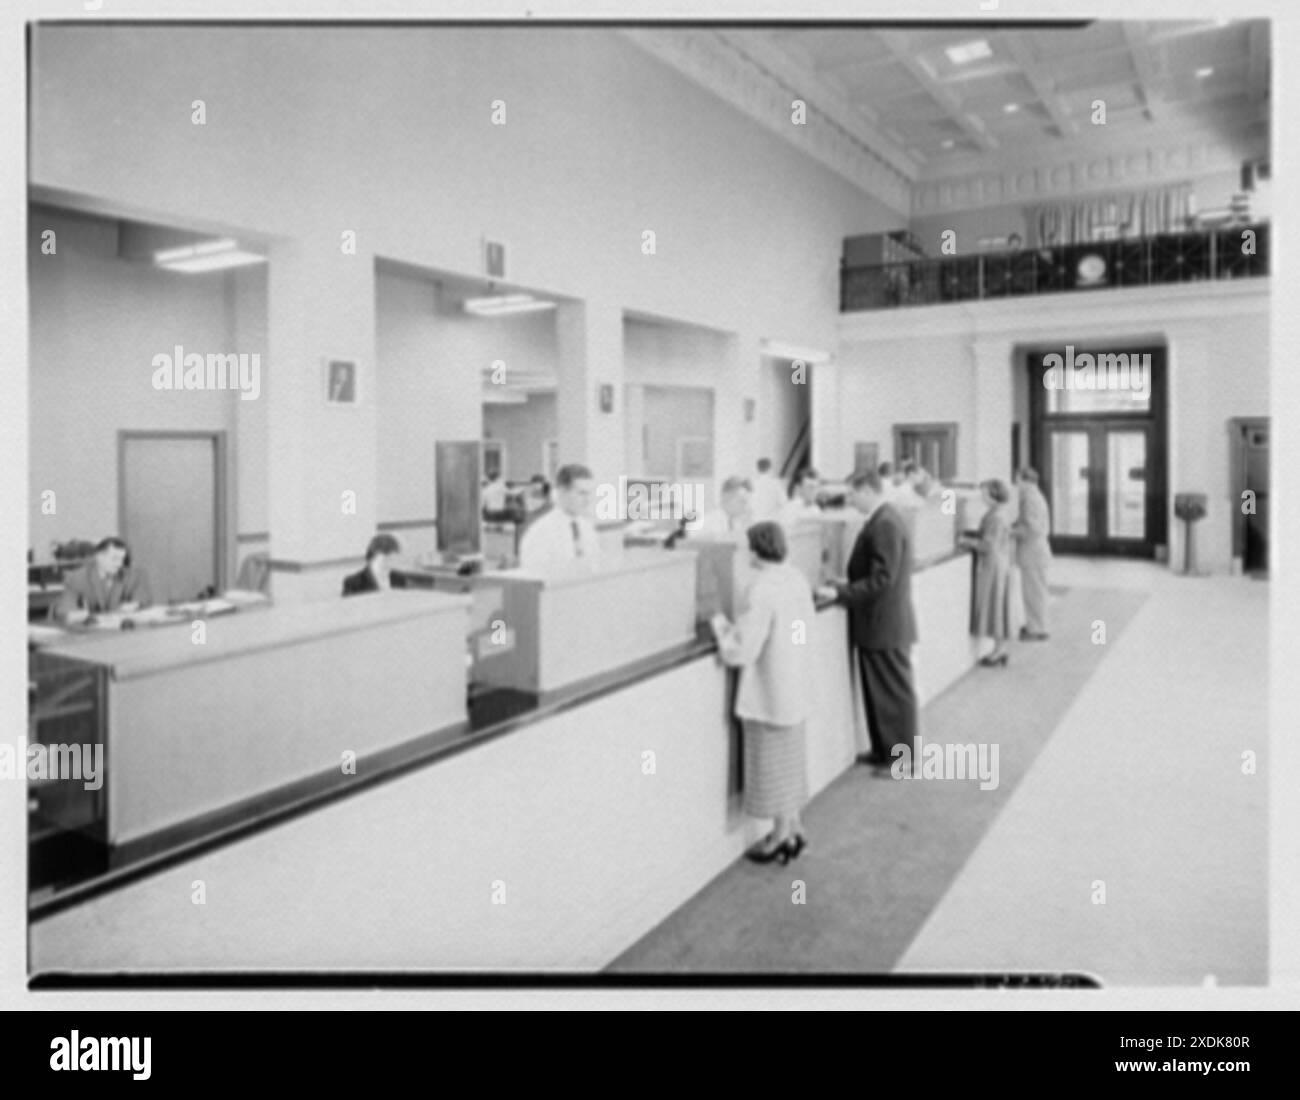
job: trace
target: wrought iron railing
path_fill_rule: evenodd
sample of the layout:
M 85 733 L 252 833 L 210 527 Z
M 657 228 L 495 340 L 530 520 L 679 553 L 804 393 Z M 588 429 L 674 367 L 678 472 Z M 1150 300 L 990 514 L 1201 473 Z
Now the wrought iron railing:
M 841 312 L 1073 291 L 1249 277 L 1269 274 L 1269 227 L 1267 222 L 1200 231 L 969 256 L 951 256 L 861 267 L 841 267 Z

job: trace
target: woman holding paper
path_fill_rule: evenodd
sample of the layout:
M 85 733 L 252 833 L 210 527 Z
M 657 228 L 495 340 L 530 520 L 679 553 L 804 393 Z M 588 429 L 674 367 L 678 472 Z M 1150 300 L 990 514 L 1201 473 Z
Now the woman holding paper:
M 809 679 L 807 633 L 813 627 L 815 612 L 808 583 L 800 571 L 786 562 L 786 541 L 780 524 L 768 521 L 749 527 L 747 539 L 756 576 L 748 592 L 748 608 L 734 625 L 720 614 L 712 620 L 723 662 L 741 668 L 735 712 L 744 724 L 744 810 L 750 816 L 775 819 L 772 833 L 746 855 L 756 862 L 786 862 L 797 857 L 807 844 L 799 814 L 808 799 L 806 771 L 805 724 L 809 709 L 807 686 Z

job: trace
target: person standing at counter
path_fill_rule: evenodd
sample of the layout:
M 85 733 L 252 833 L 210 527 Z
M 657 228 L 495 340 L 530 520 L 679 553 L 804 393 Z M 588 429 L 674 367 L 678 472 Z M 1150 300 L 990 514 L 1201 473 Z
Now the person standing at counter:
M 1006 666 L 1009 659 L 1007 643 L 1011 634 L 1012 610 L 1011 574 L 1012 558 L 1011 523 L 1005 507 L 1010 495 L 1007 485 L 999 480 L 988 480 L 980 486 L 987 509 L 981 520 L 978 535 L 973 538 L 962 538 L 961 545 L 973 550 L 979 555 L 973 612 L 972 634 L 980 638 L 992 638 L 995 647 L 978 662 L 985 667 Z
M 773 473 L 771 459 L 762 458 L 757 461 L 757 475 L 753 484 L 751 507 L 753 522 L 757 522 L 776 519 L 786 501 L 786 495 L 781 479 Z
M 126 614 L 151 606 L 152 598 L 145 574 L 129 564 L 129 549 L 123 540 L 114 535 L 102 539 L 96 546 L 93 558 L 64 578 L 64 589 L 54 610 L 55 619 L 67 623 L 80 623 L 95 614 L 111 612 Z
M 820 486 L 819 475 L 815 469 L 810 467 L 802 469 L 796 476 L 790 498 L 786 501 L 777 518 L 783 526 L 787 527 L 804 519 L 816 518 L 820 513 L 816 501 Z
M 867 517 L 846 566 L 847 581 L 835 584 L 837 596 L 848 607 L 851 640 L 857 650 L 872 752 L 858 756 L 858 762 L 887 770 L 891 766 L 894 747 L 904 745 L 914 757 L 917 726 L 917 705 L 909 651 L 918 638 L 911 597 L 912 545 L 904 519 L 886 499 L 880 475 L 867 470 L 850 478 L 849 503 Z
M 601 550 L 594 525 L 588 517 L 594 491 L 594 483 L 591 471 L 583 465 L 572 464 L 561 467 L 556 476 L 554 507 L 528 526 L 521 539 L 519 555 L 522 569 L 543 571 L 577 561 L 593 564 L 599 561 Z
M 1049 506 L 1038 485 L 1038 474 L 1033 468 L 1025 467 L 1018 472 L 1019 514 L 1011 529 L 1017 545 L 1016 557 L 1021 573 L 1026 623 L 1020 633 L 1021 640 L 1046 640 L 1049 636 L 1047 629 L 1048 586 L 1047 575 L 1052 558 L 1049 540 L 1050 526 Z
M 386 590 L 397 587 L 406 587 L 403 578 L 392 573 L 392 559 L 401 552 L 399 541 L 391 534 L 382 533 L 373 537 L 367 547 L 365 568 L 344 578 L 342 596 L 348 596 Z
M 786 863 L 800 854 L 807 843 L 799 813 L 809 798 L 806 770 L 805 724 L 809 711 L 807 646 L 795 637 L 799 623 L 806 629 L 814 622 L 815 612 L 807 579 L 786 560 L 786 541 L 780 525 L 771 521 L 754 524 L 746 532 L 755 578 L 748 592 L 747 608 L 734 625 L 720 615 L 713 621 L 723 662 L 741 669 L 734 714 L 743 722 L 744 752 L 744 812 L 753 817 L 774 819 L 773 833 L 746 854 L 752 861 Z
M 739 476 L 731 476 L 722 483 L 720 494 L 720 507 L 704 514 L 693 534 L 712 539 L 743 539 L 753 520 L 751 501 L 752 488 L 749 481 Z

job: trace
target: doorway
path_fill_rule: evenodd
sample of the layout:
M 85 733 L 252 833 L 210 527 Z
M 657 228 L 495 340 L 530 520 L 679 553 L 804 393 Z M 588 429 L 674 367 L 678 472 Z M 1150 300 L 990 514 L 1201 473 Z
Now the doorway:
M 1269 545 L 1268 535 L 1270 482 L 1269 465 L 1270 418 L 1236 418 L 1230 421 L 1232 466 L 1230 475 L 1233 488 L 1233 557 L 1241 559 L 1243 571 L 1254 576 L 1266 576 L 1268 571 Z M 1246 510 L 1243 504 L 1247 490 L 1254 494 L 1254 512 Z
M 1055 552 L 1158 557 L 1167 545 L 1167 503 L 1165 453 L 1165 348 L 1150 347 L 1120 352 L 1073 352 L 1069 355 L 1081 361 L 1090 353 L 1098 363 L 1120 356 L 1145 363 L 1145 386 L 1048 390 L 1043 384 L 1046 352 L 1028 354 L 1032 406 L 1031 451 L 1051 513 L 1050 543 Z
M 956 466 L 957 424 L 952 422 L 945 423 L 897 424 L 893 425 L 893 451 L 895 464 L 899 466 L 908 461 L 914 461 L 931 475 L 942 480 L 956 477 Z
M 132 562 L 146 572 L 153 600 L 158 604 L 192 600 L 205 593 L 217 593 L 227 587 L 228 538 L 226 476 L 226 441 L 224 432 L 178 432 L 124 431 L 118 432 L 119 531 L 130 547 Z

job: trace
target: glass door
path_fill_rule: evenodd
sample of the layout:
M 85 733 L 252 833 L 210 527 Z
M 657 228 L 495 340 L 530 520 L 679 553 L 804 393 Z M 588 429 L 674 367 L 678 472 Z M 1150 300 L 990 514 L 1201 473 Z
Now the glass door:
M 1149 426 L 1091 421 L 1085 424 L 1048 427 L 1047 482 L 1053 547 L 1065 552 L 1104 553 L 1130 553 L 1147 542 L 1150 516 Z

